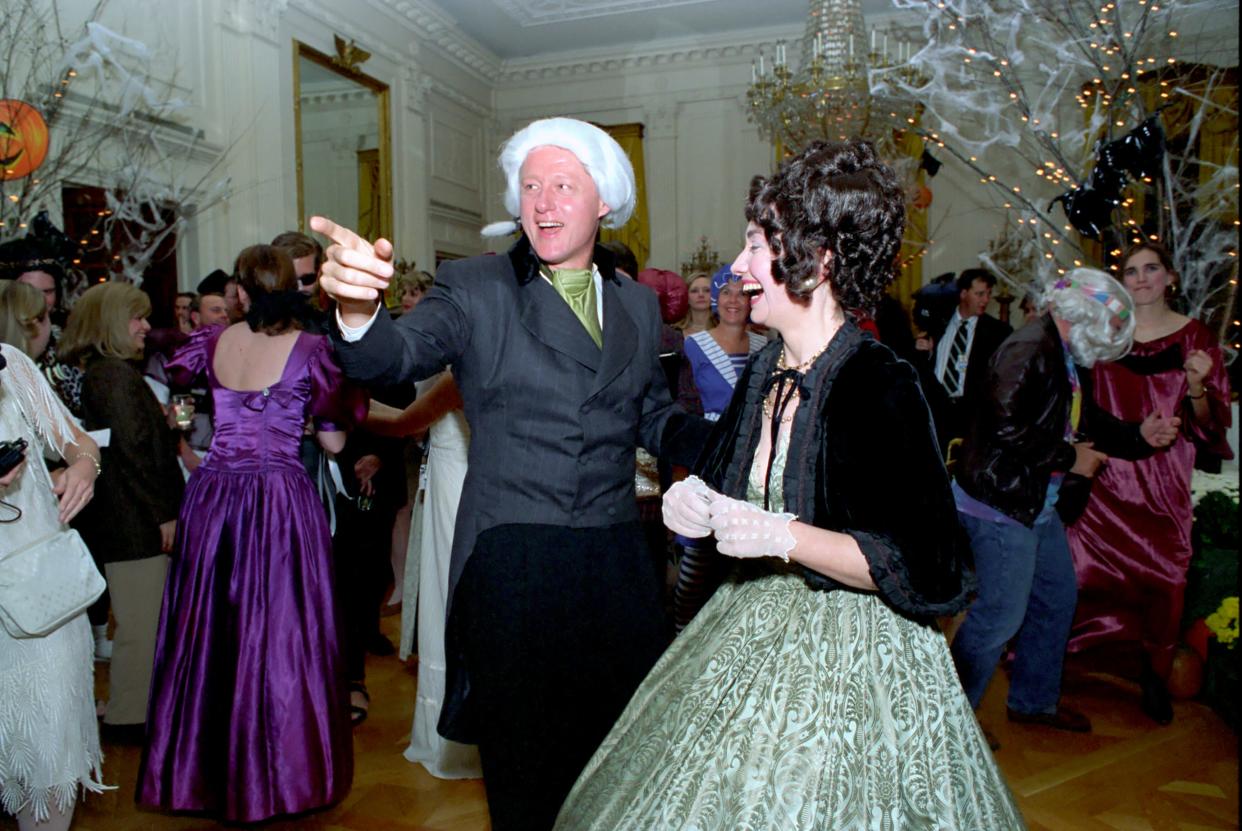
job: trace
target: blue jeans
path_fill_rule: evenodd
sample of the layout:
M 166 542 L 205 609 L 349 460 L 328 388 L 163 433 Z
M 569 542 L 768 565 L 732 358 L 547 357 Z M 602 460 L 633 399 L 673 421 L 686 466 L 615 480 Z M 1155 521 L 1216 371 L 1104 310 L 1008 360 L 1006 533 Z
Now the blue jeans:
M 1007 644 L 1016 636 L 1008 708 L 1023 713 L 1055 713 L 1059 698 L 1064 656 L 1076 606 L 1077 584 L 1064 526 L 1053 508 L 1046 508 L 1031 529 L 1018 524 L 987 521 L 959 512 L 959 518 L 970 537 L 978 580 L 978 595 L 953 641 L 951 650 L 962 685 L 972 705 L 977 708 Z

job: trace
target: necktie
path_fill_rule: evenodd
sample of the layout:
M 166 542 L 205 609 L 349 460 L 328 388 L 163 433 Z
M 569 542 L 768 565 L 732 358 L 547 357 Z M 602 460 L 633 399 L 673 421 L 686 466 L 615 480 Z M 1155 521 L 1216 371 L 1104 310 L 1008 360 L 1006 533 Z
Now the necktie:
M 959 323 L 947 359 L 942 382 L 950 397 L 956 397 L 961 394 L 963 382 L 961 364 L 969 337 L 968 321 L 963 320 Z
M 602 348 L 602 332 L 599 321 L 594 279 L 592 269 L 564 269 L 552 270 L 545 267 L 544 272 L 559 295 L 565 300 L 597 346 Z

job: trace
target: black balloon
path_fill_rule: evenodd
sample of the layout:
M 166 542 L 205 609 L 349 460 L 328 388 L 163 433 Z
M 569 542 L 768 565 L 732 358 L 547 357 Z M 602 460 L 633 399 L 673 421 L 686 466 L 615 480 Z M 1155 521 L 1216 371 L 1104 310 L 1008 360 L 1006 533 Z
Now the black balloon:
M 1134 162 L 1133 149 L 1123 137 L 1098 147 L 1096 152 L 1097 164 L 1103 163 L 1119 170 L 1128 170 Z
M 1158 113 L 1151 116 L 1120 140 L 1125 146 L 1126 169 L 1136 177 L 1155 177 L 1160 171 L 1165 150 L 1165 138 Z
M 1157 112 L 1119 139 L 1097 146 L 1094 167 L 1085 185 L 1064 193 L 1054 199 L 1049 209 L 1060 201 L 1073 228 L 1085 236 L 1099 239 L 1103 231 L 1110 223 L 1112 211 L 1121 201 L 1121 195 L 1128 182 L 1127 173 L 1136 178 L 1154 177 L 1159 173 L 1165 150 L 1165 138 Z
M 942 166 L 942 162 L 937 159 L 925 148 L 922 154 L 920 163 L 920 167 L 925 170 L 930 177 L 934 177 L 939 171 Z
M 1088 180 L 1086 186 L 1114 205 L 1121 203 L 1121 194 L 1128 182 L 1128 177 L 1124 168 L 1115 166 L 1112 159 L 1102 151 Z
M 1068 191 L 1056 197 L 1050 205 L 1049 209 L 1058 202 L 1062 203 L 1068 220 L 1074 229 L 1085 236 L 1100 239 L 1102 232 L 1110 223 L 1110 216 L 1117 203 L 1087 186 L 1080 186 L 1072 191 Z

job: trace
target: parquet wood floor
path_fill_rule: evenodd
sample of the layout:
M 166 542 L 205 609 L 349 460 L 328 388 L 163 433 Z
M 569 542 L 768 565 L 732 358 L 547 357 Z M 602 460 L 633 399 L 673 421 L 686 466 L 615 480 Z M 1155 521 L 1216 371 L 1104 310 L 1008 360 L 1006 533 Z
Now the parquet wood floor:
M 1237 736 L 1210 710 L 1198 702 L 1176 702 L 1176 719 L 1169 727 L 1157 727 L 1139 712 L 1137 685 L 1071 663 L 1067 671 L 1065 701 L 1091 715 L 1095 731 L 1080 735 L 1008 723 L 1004 711 L 1005 678 L 999 673 L 981 708 L 981 718 L 1003 744 L 996 756 L 1033 831 L 1216 831 L 1239 828 Z M 340 805 L 313 815 L 268 823 L 261 828 L 279 831 L 483 831 L 489 827 L 482 781 L 447 782 L 435 779 L 400 755 L 407 743 L 416 671 L 393 658 L 369 659 L 368 671 L 373 702 L 368 721 L 355 731 L 356 771 L 352 791 Z M 129 747 L 107 747 L 104 779 L 119 787 L 101 796 L 91 795 L 78 810 L 75 831 L 199 831 L 220 826 L 212 821 L 140 811 L 132 803 L 139 750 Z M 397 618 L 386 618 L 385 628 L 395 640 Z M 7 818 L 0 828 L 16 827 Z

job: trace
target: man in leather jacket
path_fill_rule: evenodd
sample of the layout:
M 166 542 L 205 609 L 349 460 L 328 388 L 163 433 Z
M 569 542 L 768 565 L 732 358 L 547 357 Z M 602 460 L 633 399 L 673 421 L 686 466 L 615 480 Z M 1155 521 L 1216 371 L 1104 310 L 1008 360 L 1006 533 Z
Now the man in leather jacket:
M 1149 455 L 1175 439 L 1178 420 L 1153 412 L 1140 424 L 1127 424 L 1092 406 L 1090 393 L 1081 384 L 1095 361 L 1119 358 L 1129 347 L 1133 334 L 1132 301 L 1122 286 L 1103 272 L 1077 269 L 1045 284 L 1046 313 L 1001 343 L 990 365 L 985 393 L 976 403 L 960 459 L 954 490 L 960 519 L 970 535 L 978 580 L 978 594 L 952 644 L 953 656 L 966 693 L 977 709 L 1006 645 L 1016 636 L 1008 706 L 1009 720 L 1083 732 L 1091 730 L 1087 717 L 1059 704 L 1062 664 L 1076 603 L 1077 585 L 1064 527 L 1054 507 L 1067 475 L 1090 478 L 1111 454 L 1132 459 Z

